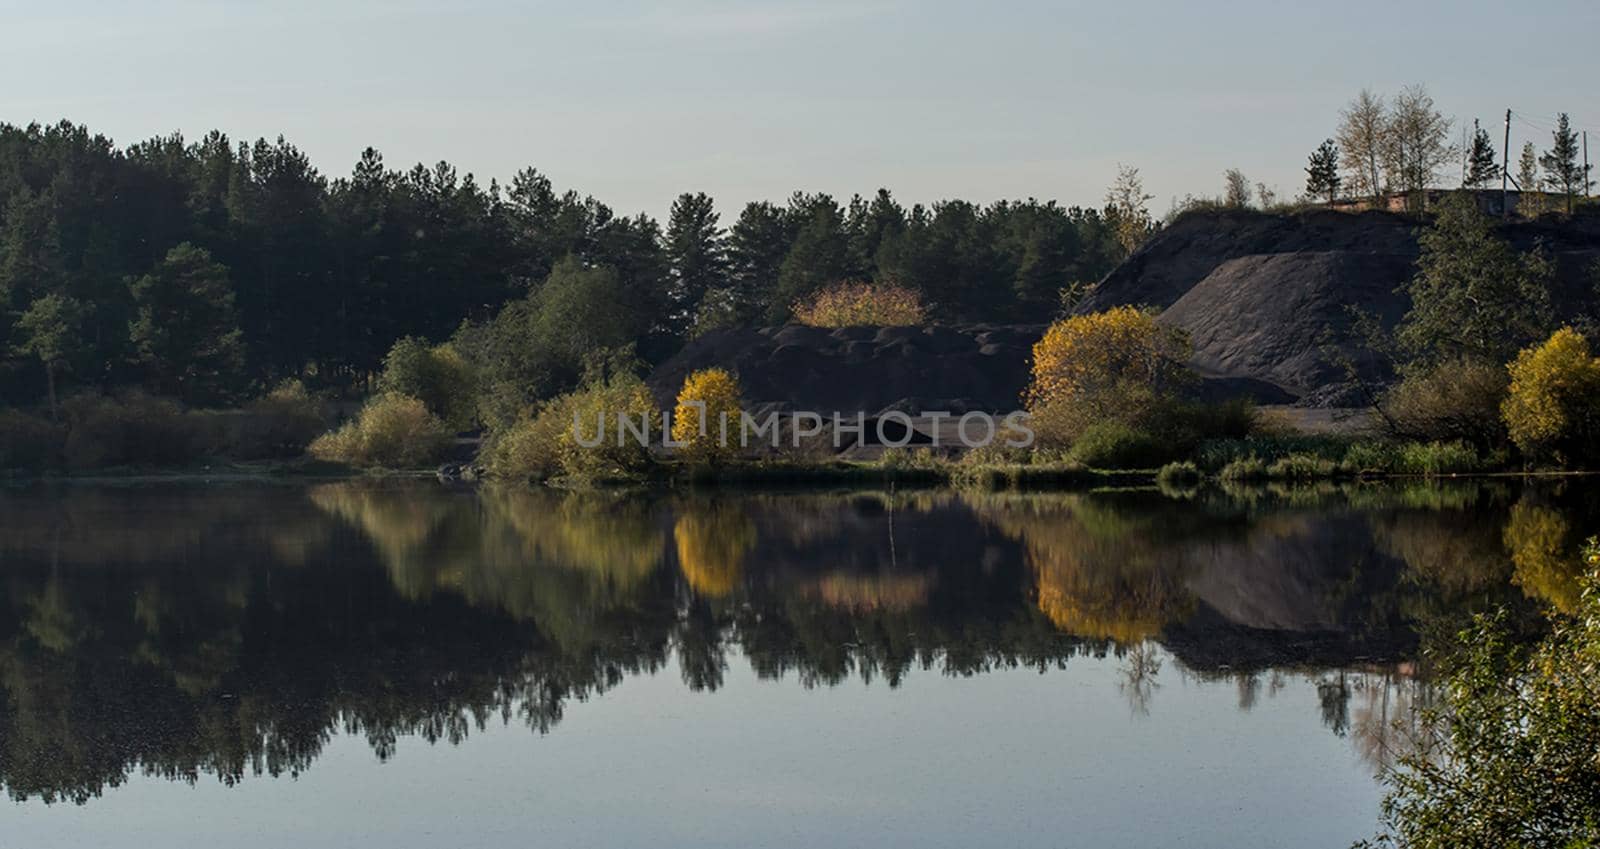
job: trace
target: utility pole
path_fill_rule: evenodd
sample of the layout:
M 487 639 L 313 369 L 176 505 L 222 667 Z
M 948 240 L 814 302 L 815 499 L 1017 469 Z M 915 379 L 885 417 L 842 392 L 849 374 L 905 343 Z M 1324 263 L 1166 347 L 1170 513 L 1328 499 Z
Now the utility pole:
M 1507 184 L 1509 173 L 1509 140 L 1511 111 L 1508 107 L 1506 111 L 1503 149 L 1502 172 L 1502 214 L 1504 219 L 1509 219 L 1510 211 L 1508 200 Z

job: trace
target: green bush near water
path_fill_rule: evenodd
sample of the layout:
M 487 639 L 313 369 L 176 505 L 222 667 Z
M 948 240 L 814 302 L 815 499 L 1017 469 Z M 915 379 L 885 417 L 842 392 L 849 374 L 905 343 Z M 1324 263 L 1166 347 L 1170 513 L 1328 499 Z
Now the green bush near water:
M 1339 476 L 1343 473 L 1343 468 L 1339 462 L 1312 453 L 1293 453 L 1278 459 L 1267 465 L 1266 472 L 1267 479 L 1289 481 L 1306 481 L 1327 479 Z
M 60 467 L 65 431 L 64 426 L 53 423 L 47 418 L 15 410 L 0 410 L 0 469 L 30 471 L 40 471 Z
M 1193 462 L 1187 461 L 1168 463 L 1157 472 L 1157 484 L 1169 486 L 1191 486 L 1200 482 L 1204 477 L 1202 472 Z
M 354 420 L 316 439 L 308 449 L 312 456 L 322 460 L 366 467 L 414 468 L 439 461 L 448 446 L 450 434 L 443 422 L 429 411 L 420 399 L 386 392 L 371 399 Z
M 1071 461 L 1093 468 L 1106 469 L 1119 469 L 1156 468 L 1171 460 L 1176 459 L 1174 446 L 1163 442 L 1150 433 L 1117 421 L 1107 421 L 1091 425 L 1073 443 L 1067 454 Z
M 1256 456 L 1252 455 L 1232 460 L 1222 467 L 1218 473 L 1218 479 L 1225 483 L 1236 483 L 1259 482 L 1267 479 L 1267 463 Z
M 641 478 L 652 464 L 649 449 L 629 434 L 626 439 L 618 439 L 616 414 L 621 413 L 636 423 L 643 417 L 648 417 L 651 441 L 660 441 L 662 420 L 643 382 L 632 374 L 620 373 L 604 379 L 596 379 L 580 389 L 552 398 L 535 413 L 526 415 L 504 431 L 492 435 L 479 452 L 478 460 L 490 477 L 539 481 L 562 476 L 584 481 L 627 480 Z M 573 428 L 580 425 L 587 440 L 595 435 L 603 416 L 604 438 L 594 448 L 578 445 Z

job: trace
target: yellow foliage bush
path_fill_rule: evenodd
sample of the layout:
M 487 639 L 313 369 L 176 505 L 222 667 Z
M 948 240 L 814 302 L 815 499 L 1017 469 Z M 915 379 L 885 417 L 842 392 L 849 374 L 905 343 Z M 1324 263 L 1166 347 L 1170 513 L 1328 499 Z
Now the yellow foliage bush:
M 1600 435 L 1600 360 L 1592 356 L 1588 342 L 1570 327 L 1563 327 L 1542 344 L 1523 350 L 1509 367 L 1510 388 L 1501 410 L 1510 437 L 1524 454 L 1533 458 L 1547 458 L 1566 463 L 1582 461 L 1600 452 L 1596 440 Z
M 671 434 L 674 441 L 684 446 L 681 450 L 686 459 L 699 463 L 714 463 L 722 461 L 736 453 L 740 446 L 741 409 L 739 384 L 732 374 L 722 368 L 710 368 L 694 372 L 687 377 L 677 398 L 672 420 Z
M 419 399 L 393 393 L 384 393 L 370 399 L 355 419 L 313 441 L 308 450 L 314 458 L 363 466 L 381 466 L 395 468 L 417 467 L 437 461 L 443 454 L 451 438 L 446 426 Z
M 1190 354 L 1187 339 L 1179 332 L 1158 325 L 1152 312 L 1130 307 L 1118 307 L 1104 312 L 1070 317 L 1054 323 L 1033 347 L 1032 379 L 1023 397 L 1041 444 L 1069 444 L 1091 424 L 1110 420 L 1136 425 L 1192 376 L 1184 364 Z
M 794 321 L 805 325 L 831 328 L 857 326 L 898 326 L 922 324 L 925 318 L 925 310 L 918 291 L 894 284 L 876 284 L 865 282 L 842 282 L 831 285 L 792 306 Z

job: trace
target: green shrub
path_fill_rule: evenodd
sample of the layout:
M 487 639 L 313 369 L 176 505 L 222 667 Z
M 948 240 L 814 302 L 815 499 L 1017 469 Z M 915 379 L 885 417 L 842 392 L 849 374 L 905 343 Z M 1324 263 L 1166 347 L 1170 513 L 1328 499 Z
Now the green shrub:
M 61 406 L 67 433 L 62 453 L 66 467 L 76 470 L 99 469 L 118 466 L 178 466 L 192 461 L 200 452 L 201 435 L 196 419 L 185 414 L 176 402 L 134 392 L 113 397 L 85 395 L 70 399 Z
M 1408 443 L 1400 447 L 1399 469 L 1407 474 L 1434 475 L 1469 473 L 1482 470 L 1484 465 L 1477 450 L 1465 441 L 1446 442 Z
M 415 337 L 405 337 L 396 342 L 385 357 L 384 369 L 378 381 L 379 391 L 417 398 L 450 429 L 457 432 L 471 429 L 476 421 L 475 375 L 469 364 L 450 343 L 432 346 L 425 340 Z
M 1025 448 L 1008 447 L 997 442 L 971 449 L 961 455 L 958 462 L 965 465 L 1017 465 L 1043 461 L 1047 462 L 1054 452 L 1036 451 Z
M 1330 436 L 1293 435 L 1253 436 L 1241 439 L 1211 439 L 1203 442 L 1192 451 L 1193 460 L 1205 471 L 1219 470 L 1234 460 L 1253 457 L 1269 463 L 1293 454 L 1308 454 L 1334 461 L 1342 460 L 1350 444 L 1349 438 Z
M 1106 421 L 1089 426 L 1072 445 L 1068 455 L 1071 461 L 1093 468 L 1112 469 L 1155 468 L 1174 458 L 1174 447 L 1169 443 L 1163 443 L 1149 433 L 1135 429 L 1119 421 Z
M 304 454 L 309 444 L 326 429 L 327 422 L 321 405 L 298 380 L 286 380 L 262 397 L 250 402 L 233 421 L 233 425 L 225 433 L 216 453 L 238 460 L 290 458 Z
M 1313 454 L 1294 453 L 1281 458 L 1267 466 L 1266 473 L 1269 478 L 1274 480 L 1305 481 L 1331 478 L 1337 476 L 1341 471 L 1340 465 L 1335 461 Z
M 649 448 L 639 445 L 632 434 L 619 441 L 616 416 L 620 411 L 637 424 L 641 416 L 648 417 L 651 441 L 660 440 L 662 420 L 646 387 L 638 377 L 624 373 L 591 383 L 586 387 L 549 400 L 533 415 L 527 416 L 502 431 L 491 434 L 478 458 L 486 473 L 496 477 L 531 480 L 541 480 L 561 475 L 590 480 L 636 476 L 650 465 Z M 580 421 L 587 441 L 603 415 L 605 438 L 593 448 L 579 445 L 572 429 Z
M 1355 474 L 1384 474 L 1397 472 L 1403 465 L 1402 451 L 1399 446 L 1391 442 L 1369 440 L 1352 443 L 1346 452 L 1342 461 L 1345 468 Z
M 1507 370 L 1501 364 L 1458 357 L 1409 373 L 1383 395 L 1382 407 L 1397 434 L 1412 439 L 1464 440 L 1479 446 L 1490 446 L 1504 443 L 1507 432 L 1499 411 L 1509 385 Z
M 560 443 L 563 433 L 570 429 L 572 423 L 570 396 L 562 396 L 547 403 L 538 414 L 525 416 L 507 428 L 493 432 L 487 437 L 478 455 L 478 462 L 488 476 L 511 479 L 544 480 L 561 474 Z
M 360 466 L 381 466 L 393 468 L 412 468 L 429 464 L 442 457 L 449 444 L 450 434 L 443 423 L 418 399 L 386 392 L 369 400 L 356 418 L 334 431 L 325 434 L 311 443 L 309 453 L 318 459 Z
M 877 465 L 886 469 L 932 469 L 944 465 L 944 459 L 930 449 L 889 446 L 885 448 L 878 458 Z M 959 462 L 971 464 L 978 461 L 973 460 L 968 456 L 963 456 Z
M 1157 475 L 1157 483 L 1172 486 L 1191 486 L 1197 484 L 1202 480 L 1203 476 L 1200 470 L 1193 462 L 1187 461 L 1167 463 L 1160 469 Z
M 11 409 L 0 409 L 0 470 L 18 470 L 39 471 L 56 467 L 59 463 L 64 437 L 64 428 L 42 416 Z
M 1254 455 L 1232 460 L 1222 467 L 1217 475 L 1221 481 L 1232 483 L 1255 482 L 1267 479 L 1267 463 Z

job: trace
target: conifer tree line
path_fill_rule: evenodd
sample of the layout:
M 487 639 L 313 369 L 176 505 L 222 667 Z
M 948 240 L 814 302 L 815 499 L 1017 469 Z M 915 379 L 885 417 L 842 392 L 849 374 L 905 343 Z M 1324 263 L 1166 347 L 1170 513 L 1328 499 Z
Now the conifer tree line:
M 918 290 L 937 321 L 1037 321 L 1055 312 L 1062 289 L 1101 277 L 1128 252 L 1115 209 L 1068 207 L 1032 199 L 983 205 L 957 200 L 907 207 L 884 190 L 842 201 L 826 194 L 796 193 L 785 202 L 753 201 L 724 216 L 704 193 L 679 196 L 665 225 L 645 214 L 623 215 L 595 198 L 559 189 L 533 167 L 487 186 L 445 162 L 396 171 L 369 147 L 346 177 L 329 177 L 286 139 L 239 144 L 216 130 L 193 142 L 175 134 L 121 147 L 84 126 L 63 122 L 54 126 L 0 124 L 0 402 L 27 405 L 59 392 L 136 386 L 203 405 L 233 402 L 290 377 L 318 386 L 353 387 L 369 380 L 397 339 L 457 340 L 487 356 L 501 343 L 537 348 L 521 365 L 531 382 L 555 388 L 572 379 L 586 350 L 632 346 L 645 359 L 662 359 L 697 332 L 724 325 L 781 323 L 795 300 L 843 278 L 892 282 Z

